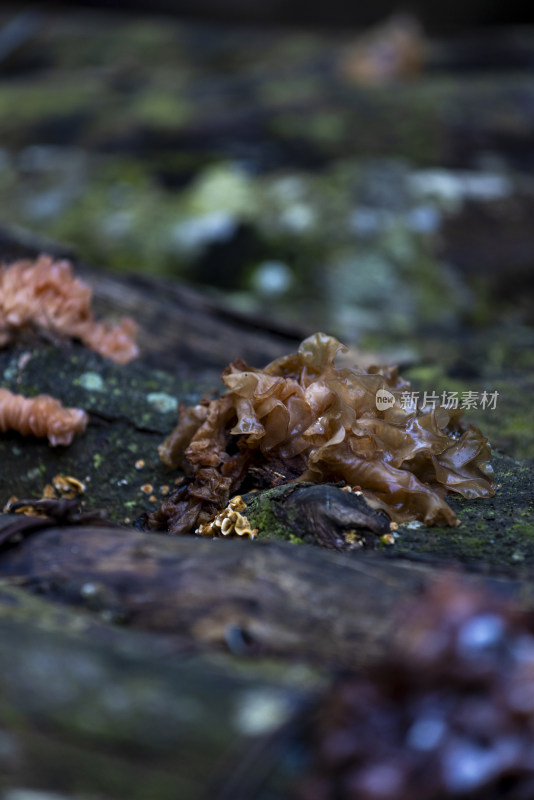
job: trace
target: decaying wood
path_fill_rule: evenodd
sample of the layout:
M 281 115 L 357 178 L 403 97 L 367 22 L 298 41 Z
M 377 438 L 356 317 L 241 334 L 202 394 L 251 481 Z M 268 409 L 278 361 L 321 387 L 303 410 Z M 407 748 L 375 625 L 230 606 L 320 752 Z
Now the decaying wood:
M 276 657 L 284 673 L 294 661 L 311 663 L 324 675 L 324 668 L 351 668 L 371 664 L 388 650 L 399 621 L 399 610 L 436 572 L 435 566 L 385 558 L 369 552 L 339 553 L 321 548 L 286 544 L 202 539 L 192 536 L 174 537 L 115 527 L 66 524 L 11 514 L 1 517 L 0 598 L 0 790 L 22 786 L 116 797 L 249 800 L 262 797 L 258 787 L 280 769 L 281 751 L 293 741 L 287 729 L 298 730 L 304 712 L 320 687 L 316 679 L 295 689 L 271 666 L 269 680 L 261 672 L 261 656 Z M 533 585 L 516 580 L 471 574 L 462 579 L 512 598 L 523 608 L 534 609 Z M 240 657 L 241 668 L 202 654 L 215 648 Z M 64 521 L 75 521 L 69 505 L 62 504 Z M 9 588 L 11 582 L 33 592 Z
M 171 371 L 194 372 L 198 375 L 201 370 L 212 369 L 216 375 L 238 354 L 249 363 L 261 365 L 294 350 L 299 341 L 312 331 L 296 325 L 277 323 L 265 316 L 236 311 L 223 302 L 174 281 L 143 275 L 118 276 L 78 261 L 68 247 L 28 235 L 24 237 L 0 226 L 0 260 L 7 263 L 22 258 L 36 258 L 43 252 L 58 258 L 68 258 L 74 263 L 74 272 L 92 287 L 95 313 L 100 317 L 127 315 L 132 317 L 139 326 L 138 340 L 142 360 L 154 367 Z
M 13 578 L 54 600 L 85 606 L 136 628 L 148 630 L 247 655 L 274 655 L 288 659 L 297 658 L 327 665 L 354 667 L 368 663 L 384 653 L 397 622 L 397 611 L 404 598 L 415 595 L 433 572 L 429 566 L 335 553 L 322 549 L 284 544 L 202 539 L 141 533 L 130 529 L 82 527 L 53 527 L 33 533 L 4 550 L 0 558 L 0 576 Z M 520 582 L 502 579 L 492 581 L 507 593 L 517 596 L 526 607 L 534 606 L 534 593 L 520 589 Z M 470 576 L 470 580 L 486 582 L 484 577 Z
M 216 541 L 142 533 L 134 529 L 97 525 L 93 519 L 73 516 L 64 504 L 65 516 L 50 520 L 10 517 L 0 521 L 0 578 L 24 586 L 34 603 L 29 614 L 36 625 L 0 618 L 0 789 L 25 786 L 114 797 L 199 798 L 208 778 L 231 756 L 240 768 L 249 756 L 254 731 L 235 728 L 240 709 L 254 706 L 254 691 L 281 707 L 294 694 L 268 684 L 254 672 L 257 658 L 274 657 L 283 668 L 298 660 L 319 669 L 353 668 L 371 663 L 388 649 L 404 598 L 416 596 L 424 582 L 437 571 L 430 564 L 403 562 L 368 553 L 338 553 L 319 548 L 271 542 Z M 119 522 L 155 504 L 177 477 L 157 462 L 157 445 L 174 423 L 175 410 L 159 410 L 159 400 L 187 399 L 191 388 L 149 371 L 154 365 L 194 377 L 194 391 L 199 390 L 196 369 L 209 371 L 210 379 L 237 351 L 257 365 L 296 348 L 290 332 L 270 331 L 260 321 L 237 317 L 189 292 L 145 277 L 126 281 L 86 270 L 82 274 L 95 285 L 100 314 L 114 309 L 137 317 L 144 332 L 142 362 L 124 373 L 75 347 L 61 349 L 39 343 L 7 353 L 3 371 L 12 381 L 40 387 L 43 380 L 57 383 L 61 361 L 70 360 L 75 367 L 61 379 L 62 390 L 78 393 L 91 416 L 87 434 L 63 452 L 51 451 L 45 444 L 7 434 L 3 443 L 6 463 L 17 459 L 17 475 L 5 475 L 4 495 L 37 496 L 57 472 L 86 482 L 84 511 L 105 507 Z M 271 512 L 300 538 L 307 528 L 317 540 L 335 541 L 349 530 L 370 529 L 372 538 L 381 532 L 380 521 L 346 496 L 332 508 L 331 489 L 314 486 L 313 497 L 291 487 L 283 504 L 274 499 Z M 530 609 L 534 608 L 532 584 L 472 574 L 465 579 L 493 587 Z M 188 649 L 221 651 L 240 657 L 241 672 L 218 670 L 197 657 L 175 662 Z M 48 600 L 71 612 L 66 632 L 47 627 Z M 124 633 L 142 636 L 124 655 Z M 133 631 L 99 627 L 102 620 L 129 626 Z M 100 389 L 85 388 L 95 374 L 103 381 Z M 251 800 L 252 795 L 229 794 L 232 800 Z M 81 635 L 72 633 L 79 623 Z
M 117 629 L 105 644 L 94 645 L 73 632 L 44 631 L 27 622 L 0 619 L 0 791 L 21 787 L 70 793 L 74 796 L 149 798 L 153 800 L 213 800 L 213 782 L 239 754 L 245 762 L 255 752 L 262 752 L 260 779 L 277 754 L 270 743 L 274 731 L 285 725 L 298 710 L 305 693 L 276 680 L 232 674 L 226 664 L 197 657 L 180 659 L 161 643 Z M 249 800 L 237 792 L 233 800 Z
M 362 494 L 343 490 L 331 484 L 321 484 L 291 483 L 284 487 L 272 497 L 270 504 L 271 511 L 288 535 L 308 539 L 324 547 L 342 550 L 367 546 L 372 547 L 378 537 L 388 534 L 391 529 L 390 519 L 384 512 L 373 509 L 365 500 Z
M 204 367 L 222 370 L 238 351 L 247 362 L 261 365 L 295 348 L 302 336 L 302 329 L 292 326 L 277 325 L 263 317 L 234 311 L 222 303 L 206 297 L 199 292 L 171 281 L 143 276 L 130 276 L 127 283 L 119 278 L 87 267 L 80 267 L 80 274 L 94 286 L 95 307 L 100 309 L 113 308 L 129 309 L 124 312 L 133 316 L 140 327 L 139 343 L 144 359 L 162 369 L 175 370 L 187 364 L 197 371 Z

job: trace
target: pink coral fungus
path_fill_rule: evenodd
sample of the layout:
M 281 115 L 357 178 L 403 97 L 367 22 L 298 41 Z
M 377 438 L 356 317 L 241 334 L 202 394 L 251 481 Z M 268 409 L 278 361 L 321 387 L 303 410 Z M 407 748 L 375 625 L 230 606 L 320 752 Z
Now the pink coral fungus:
M 31 398 L 16 394 L 2 388 L 0 392 L 0 432 L 14 430 L 25 436 L 30 435 L 40 438 L 46 437 L 53 446 L 70 444 L 75 434 L 84 432 L 87 426 L 88 418 L 86 412 L 80 409 L 63 407 L 60 401 L 48 395 L 44 394 Z
M 228 391 L 217 399 L 189 408 L 181 407 L 179 425 L 160 447 L 160 457 L 169 466 L 183 466 L 195 479 L 163 504 L 157 520 L 166 522 L 171 532 L 182 532 L 203 519 L 204 510 L 223 506 L 230 493 L 240 489 L 247 474 L 267 476 L 266 483 L 276 474 L 278 480 L 298 479 L 316 482 L 342 481 L 360 486 L 367 501 L 386 511 L 395 522 L 418 519 L 428 524 L 458 525 L 457 517 L 444 498 L 449 491 L 469 499 L 494 495 L 496 488 L 489 462 L 490 445 L 477 428 L 461 426 L 461 410 L 429 406 L 413 409 L 403 408 L 400 399 L 410 385 L 398 376 L 396 367 L 371 367 L 367 370 L 336 366 L 335 357 L 345 348 L 335 339 L 319 332 L 302 342 L 297 353 L 277 359 L 262 370 L 249 367 L 241 361 L 234 361 L 222 375 Z M 379 389 L 391 393 L 395 401 L 382 411 L 375 400 Z
M 55 260 L 47 255 L 41 255 L 36 261 L 18 260 L 8 267 L 0 266 L 0 346 L 4 346 L 12 340 L 17 330 L 33 326 L 82 340 L 88 347 L 121 364 L 127 363 L 138 355 L 138 349 L 135 343 L 136 324 L 130 318 L 124 317 L 116 327 L 106 322 L 96 322 L 91 310 L 92 289 L 82 281 L 74 277 L 71 264 L 65 260 Z

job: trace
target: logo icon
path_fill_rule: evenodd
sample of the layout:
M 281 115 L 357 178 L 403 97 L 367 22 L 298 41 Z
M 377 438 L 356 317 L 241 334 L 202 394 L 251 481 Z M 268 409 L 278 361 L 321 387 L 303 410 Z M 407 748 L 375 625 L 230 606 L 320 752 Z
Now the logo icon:
M 395 398 L 392 393 L 385 389 L 379 389 L 376 393 L 375 400 L 376 406 L 379 411 L 384 411 L 392 407 L 395 403 Z

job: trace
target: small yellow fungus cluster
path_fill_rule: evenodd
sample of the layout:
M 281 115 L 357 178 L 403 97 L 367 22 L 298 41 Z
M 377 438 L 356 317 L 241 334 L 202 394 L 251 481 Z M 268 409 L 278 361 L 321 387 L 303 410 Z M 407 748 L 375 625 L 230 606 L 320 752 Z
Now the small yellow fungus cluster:
M 14 509 L 15 513 L 33 517 L 47 518 L 48 512 L 47 507 L 39 504 L 41 501 L 50 500 L 62 500 L 71 499 L 82 495 L 85 491 L 86 487 L 84 483 L 75 477 L 69 475 L 57 474 L 50 483 L 46 484 L 42 491 L 41 499 L 36 501 L 36 505 L 32 505 L 30 500 L 28 505 L 21 505 Z M 9 513 L 14 505 L 19 502 L 19 498 L 13 495 L 9 499 L 3 509 L 3 513 Z
M 195 531 L 196 535 L 209 537 L 228 536 L 247 536 L 254 539 L 259 529 L 251 529 L 248 519 L 241 512 L 245 510 L 246 505 L 241 496 L 237 495 L 230 500 L 226 508 L 219 512 L 211 522 L 200 525 Z
M 84 493 L 86 488 L 84 483 L 73 476 L 58 474 L 53 478 L 51 483 L 46 485 L 43 491 L 43 499 L 68 499 L 73 498 Z

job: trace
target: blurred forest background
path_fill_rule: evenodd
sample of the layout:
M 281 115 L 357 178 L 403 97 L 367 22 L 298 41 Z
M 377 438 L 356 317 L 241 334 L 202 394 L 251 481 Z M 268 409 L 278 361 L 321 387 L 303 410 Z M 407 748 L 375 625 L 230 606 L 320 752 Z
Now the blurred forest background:
M 203 289 L 237 312 L 306 333 L 319 328 L 401 365 L 426 364 L 425 381 L 434 377 L 429 363 L 441 359 L 453 380 L 530 367 L 533 335 L 534 187 L 534 32 L 524 15 L 507 24 L 503 4 L 465 3 L 452 24 L 441 11 L 415 5 L 408 14 L 380 3 L 348 10 L 340 2 L 323 5 L 224 2 L 176 3 L 160 1 L 150 5 L 132 2 L 80 8 L 73 5 L 0 7 L 0 219 L 4 242 L 14 235 L 44 250 L 73 256 L 111 270 L 170 277 Z
M 263 798 L 278 798 L 307 760 L 302 740 L 292 747 L 293 724 L 338 673 L 392 652 L 402 601 L 415 597 L 419 613 L 408 636 L 407 703 L 400 699 L 398 663 L 391 661 L 395 702 L 388 707 L 375 692 L 382 709 L 369 728 L 354 728 L 357 747 L 367 744 L 373 764 L 387 750 L 386 770 L 365 796 L 399 796 L 403 786 L 387 730 L 408 731 L 406 720 L 445 721 L 452 707 L 460 734 L 438 733 L 441 749 L 450 756 L 451 796 L 472 796 L 490 780 L 501 791 L 532 793 L 532 685 L 531 625 L 518 631 L 494 603 L 459 596 L 469 620 L 457 615 L 457 585 L 420 601 L 420 586 L 438 564 L 467 566 L 476 580 L 532 609 L 534 431 L 531 406 L 534 389 L 534 29 L 519 1 L 455 0 L 439 5 L 413 0 L 409 7 L 338 0 L 106 0 L 2 5 L 0 0 L 0 261 L 43 252 L 70 258 L 108 312 L 129 312 L 132 301 L 140 326 L 141 359 L 125 369 L 76 344 L 55 347 L 50 341 L 2 350 L 2 384 L 30 395 L 59 388 L 66 405 L 84 407 L 92 417 L 86 434 L 66 449 L 9 434 L 4 437 L 4 498 L 40 496 L 69 480 L 84 486 L 83 510 L 103 509 L 126 528 L 95 528 L 99 514 L 40 519 L 4 515 L 0 620 L 0 799 L 37 798 L 25 785 L 55 791 L 39 797 L 196 798 L 209 777 L 221 800 L 260 797 L 249 788 L 272 779 Z M 468 408 L 466 416 L 490 438 L 500 492 L 480 503 L 451 502 L 463 523 L 459 530 L 408 523 L 364 565 L 357 549 L 346 555 L 274 542 L 251 545 L 176 537 L 147 536 L 131 527 L 168 497 L 172 479 L 156 449 L 175 424 L 177 398 L 191 405 L 216 387 L 222 365 L 249 352 L 288 352 L 302 337 L 320 329 L 349 344 L 362 365 L 395 362 L 416 391 L 495 395 L 497 406 Z M 305 516 L 292 496 L 295 485 L 252 496 L 247 509 L 252 526 L 277 537 L 296 508 L 299 540 Z M 303 501 L 316 542 L 321 520 L 334 519 L 330 487 L 314 487 L 326 493 Z M 427 660 L 425 629 L 445 643 L 434 664 Z M 437 782 L 442 775 L 425 743 L 419 755 Z M 349 740 L 329 725 L 332 755 Z M 468 740 L 461 713 L 477 732 Z M 61 515 L 74 497 L 60 495 Z M 403 724 L 389 722 L 396 706 Z M 430 705 L 417 693 L 427 686 Z

